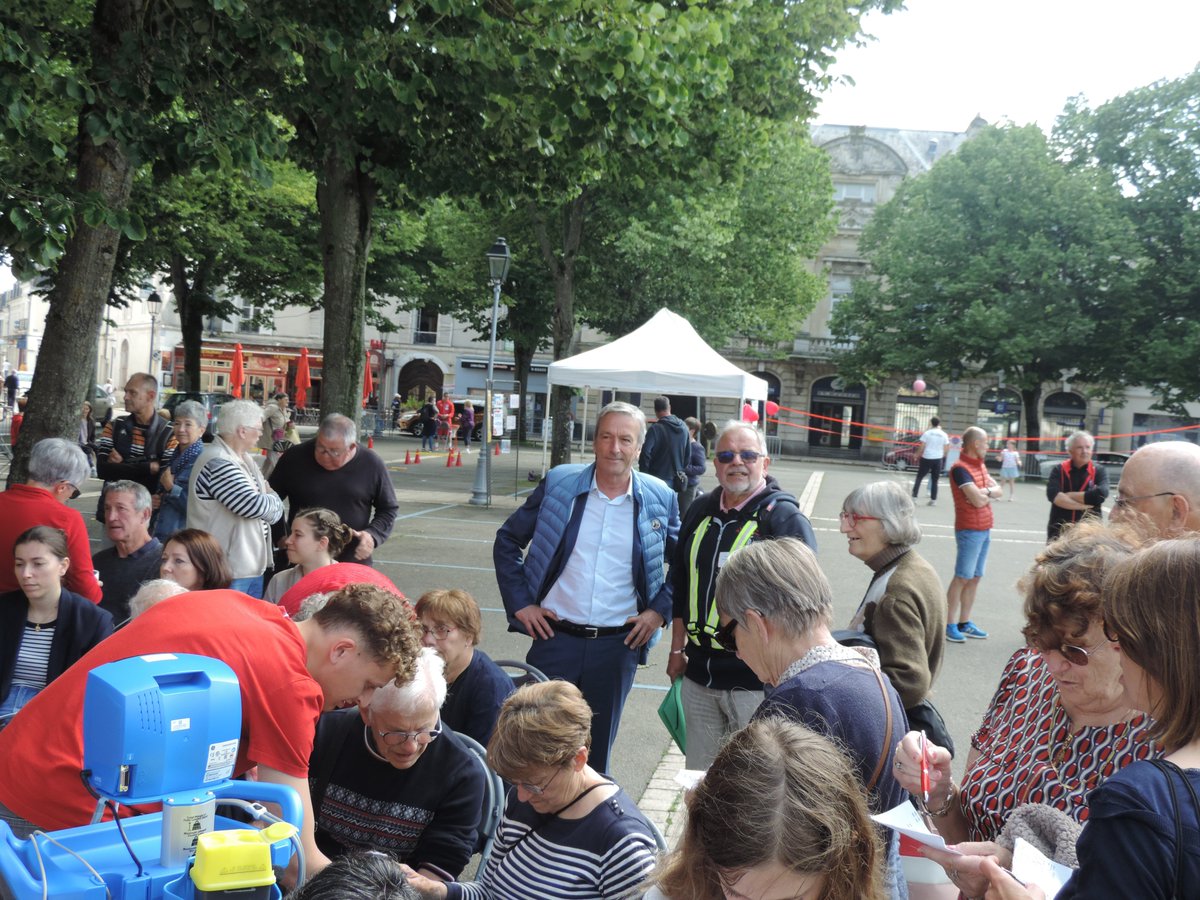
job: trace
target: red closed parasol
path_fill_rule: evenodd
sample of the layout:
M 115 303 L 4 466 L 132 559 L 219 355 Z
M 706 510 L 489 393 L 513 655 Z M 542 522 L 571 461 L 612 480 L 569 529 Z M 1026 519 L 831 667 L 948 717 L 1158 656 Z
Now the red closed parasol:
M 307 391 L 311 388 L 312 384 L 309 366 L 308 351 L 307 347 L 302 347 L 295 378 L 295 389 L 294 406 L 304 409 L 307 405 Z
M 230 392 L 236 398 L 241 399 L 242 395 L 243 383 L 245 379 L 243 352 L 242 344 L 238 343 L 235 346 L 231 375 L 231 387 Z
M 371 364 L 371 356 L 369 350 L 366 353 L 366 363 L 364 375 L 362 400 L 364 409 L 367 406 L 368 398 L 374 392 Z

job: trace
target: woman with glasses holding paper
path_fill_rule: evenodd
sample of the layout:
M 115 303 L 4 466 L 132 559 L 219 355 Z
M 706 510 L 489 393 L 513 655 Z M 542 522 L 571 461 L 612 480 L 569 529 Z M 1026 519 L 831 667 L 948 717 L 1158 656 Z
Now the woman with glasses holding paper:
M 1132 704 L 1147 710 L 1155 719 L 1150 731 L 1164 752 L 1164 758 L 1133 763 L 1108 778 L 1090 794 L 1090 815 L 1077 844 L 1078 868 L 1057 896 L 1062 900 L 1100 897 L 1179 898 L 1200 896 L 1200 849 L 1194 837 L 1200 829 L 1200 666 L 1200 541 L 1191 537 L 1157 543 L 1116 564 L 1105 584 L 1103 637 L 1117 652 L 1124 687 Z M 1018 898 L 1043 897 L 1041 891 L 1026 891 L 991 861 L 983 866 L 994 890 L 987 895 Z
M 422 594 L 414 609 L 419 620 L 424 646 L 434 648 L 444 660 L 448 692 L 441 710 L 442 719 L 458 733 L 467 735 L 486 747 L 491 738 L 502 703 L 514 690 L 513 680 L 478 647 L 482 629 L 479 606 L 471 594 L 459 589 L 436 589 Z
M 812 551 L 793 537 L 751 544 L 730 556 L 716 582 L 716 606 L 722 625 L 716 637 L 722 646 L 732 648 L 766 686 L 766 698 L 754 715 L 754 720 L 775 716 L 792 720 L 831 738 L 846 750 L 873 813 L 884 812 L 905 801 L 908 795 L 896 779 L 892 764 L 893 751 L 906 722 L 901 699 L 878 667 L 878 656 L 873 649 L 844 647 L 831 635 L 832 590 Z M 899 899 L 908 897 L 895 836 L 887 833 L 886 896 Z
M 488 764 L 512 785 L 494 849 L 479 883 L 446 883 L 406 870 L 411 885 L 425 898 L 484 900 L 554 896 L 563 900 L 628 897 L 644 882 L 654 864 L 656 845 L 651 828 L 626 792 L 587 764 L 591 732 L 591 710 L 577 687 L 561 680 L 522 686 L 505 701 L 488 748 Z
M 982 723 L 972 738 L 961 785 L 952 781 L 950 754 L 933 744 L 927 748 L 930 822 L 945 839 L 969 856 L 957 858 L 930 850 L 924 852 L 941 863 L 967 897 L 983 896 L 987 884 L 978 871 L 981 855 L 996 854 L 1007 866 L 1012 854 L 996 843 L 1010 815 L 1024 803 L 1051 806 L 1080 824 L 1088 820 L 1088 795 L 1109 776 L 1132 762 L 1153 755 L 1150 718 L 1122 686 L 1119 650 L 1103 633 L 1102 596 L 1106 576 L 1115 566 L 1132 556 L 1140 540 L 1131 532 L 1084 521 L 1042 550 L 1021 586 L 1025 594 L 1026 647 L 1011 657 Z M 896 778 L 917 796 L 921 796 L 920 733 L 911 731 L 896 750 Z

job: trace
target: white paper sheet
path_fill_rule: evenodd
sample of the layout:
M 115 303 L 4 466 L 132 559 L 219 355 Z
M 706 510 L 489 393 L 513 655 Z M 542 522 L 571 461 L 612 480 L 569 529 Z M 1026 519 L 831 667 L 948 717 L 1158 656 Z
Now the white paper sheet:
M 1027 884 L 1036 884 L 1042 888 L 1049 900 L 1054 900 L 1073 872 L 1070 868 L 1057 863 L 1043 855 L 1039 850 L 1022 838 L 1016 838 L 1011 871 L 1016 878 Z
M 885 812 L 870 817 L 878 823 L 907 836 L 922 844 L 957 855 L 961 854 L 947 846 L 942 836 L 930 831 L 913 805 L 907 801 Z

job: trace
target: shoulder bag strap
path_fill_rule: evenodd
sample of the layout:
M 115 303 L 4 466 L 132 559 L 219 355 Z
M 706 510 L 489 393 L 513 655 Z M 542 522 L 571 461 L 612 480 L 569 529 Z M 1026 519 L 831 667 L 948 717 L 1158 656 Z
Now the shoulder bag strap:
M 1160 759 L 1150 760 L 1151 764 L 1161 772 L 1166 780 L 1171 796 L 1171 802 L 1175 825 L 1175 858 L 1174 862 L 1175 872 L 1173 896 L 1177 900 L 1182 896 L 1180 892 L 1182 873 L 1184 836 L 1182 818 L 1175 787 L 1173 772 L 1178 771 L 1178 767 L 1171 763 Z M 1180 773 L 1191 791 L 1191 786 L 1184 773 Z M 1193 791 L 1193 800 L 1195 795 Z
M 879 668 L 871 666 L 872 671 L 876 677 L 882 696 L 886 717 L 886 728 L 881 753 L 874 771 L 870 780 L 866 787 L 868 793 L 874 789 L 882 773 L 892 745 L 893 733 L 893 711 L 882 674 Z

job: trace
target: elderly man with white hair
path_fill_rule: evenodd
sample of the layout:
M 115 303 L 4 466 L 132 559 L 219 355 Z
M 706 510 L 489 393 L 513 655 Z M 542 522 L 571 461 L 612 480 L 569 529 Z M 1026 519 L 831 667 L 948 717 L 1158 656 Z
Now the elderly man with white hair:
M 391 684 L 376 690 L 367 708 L 341 710 L 320 717 L 309 769 L 318 847 L 331 858 L 360 849 L 379 849 L 431 876 L 442 877 L 442 871 L 456 878 L 473 854 L 485 785 L 483 768 L 454 733 L 441 722 L 439 711 L 447 693 L 443 661 L 433 648 L 422 649 L 413 680 L 401 688 Z
M 1185 440 L 1169 440 L 1146 445 L 1137 450 L 1125 465 L 1119 482 L 1112 518 L 1117 521 L 1139 520 L 1158 537 L 1170 538 L 1200 531 L 1200 446 Z
M 194 465 L 187 507 L 187 526 L 210 532 L 222 547 L 234 576 L 231 588 L 258 598 L 262 596 L 262 576 L 272 559 L 270 526 L 283 516 L 283 502 L 268 485 L 251 454 L 263 429 L 263 410 L 251 401 L 234 400 L 224 404 L 219 413 L 214 441 L 201 453 Z
M 1047 498 L 1051 504 L 1048 526 L 1048 542 L 1055 540 L 1063 529 L 1085 517 L 1101 517 L 1102 506 L 1109 494 L 1107 471 L 1092 462 L 1094 439 L 1090 433 L 1081 430 L 1074 433 L 1067 439 L 1068 458 L 1052 470 L 1047 479 Z

